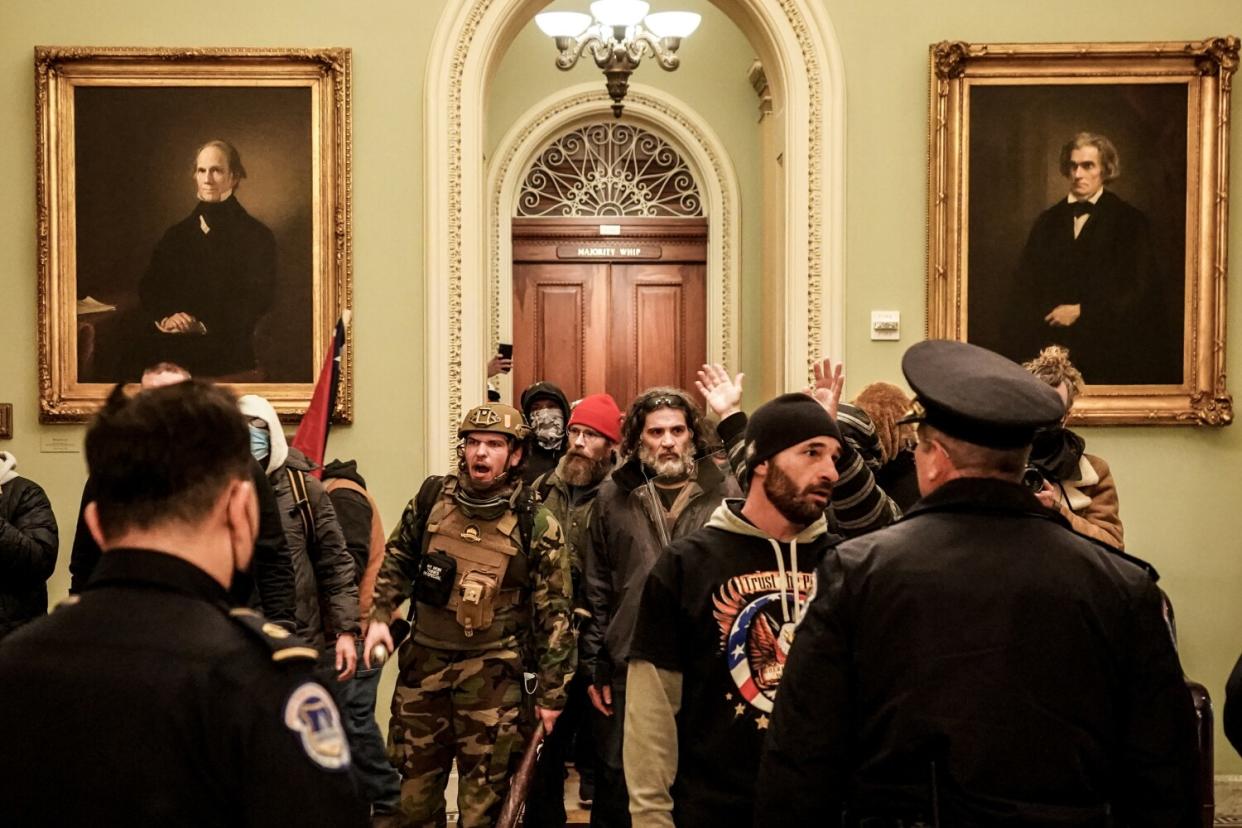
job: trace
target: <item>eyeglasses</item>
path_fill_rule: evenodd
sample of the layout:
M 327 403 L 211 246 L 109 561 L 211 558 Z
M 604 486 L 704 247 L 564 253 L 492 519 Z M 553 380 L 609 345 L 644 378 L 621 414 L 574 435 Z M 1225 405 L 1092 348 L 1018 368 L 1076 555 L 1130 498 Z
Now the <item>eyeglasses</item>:
M 581 438 L 588 442 L 599 442 L 608 439 L 592 429 L 583 426 L 573 425 L 567 431 L 567 436 L 570 442 L 574 442 Z

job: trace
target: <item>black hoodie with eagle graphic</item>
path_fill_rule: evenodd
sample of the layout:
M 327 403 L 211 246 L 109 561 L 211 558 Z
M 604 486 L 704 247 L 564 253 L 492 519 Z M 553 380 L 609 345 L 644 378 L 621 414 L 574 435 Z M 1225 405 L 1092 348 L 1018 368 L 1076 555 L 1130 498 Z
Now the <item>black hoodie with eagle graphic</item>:
M 643 701 L 631 686 L 626 715 L 626 753 L 653 738 L 663 750 L 644 750 L 645 756 L 671 756 L 677 767 L 658 767 L 659 762 L 643 763 L 646 770 L 633 774 L 626 762 L 632 804 L 657 811 L 670 806 L 677 826 L 750 825 L 761 750 L 784 665 L 804 609 L 815 592 L 815 569 L 841 538 L 830 533 L 822 516 L 790 542 L 778 542 L 740 516 L 741 499 L 723 502 L 704 528 L 672 544 L 653 567 L 645 586 L 630 655 L 630 680 L 635 679 L 635 662 L 654 664 L 676 723 L 674 743 L 671 721 L 661 735 L 659 717 L 644 716 Z M 659 780 L 673 779 L 671 789 Z

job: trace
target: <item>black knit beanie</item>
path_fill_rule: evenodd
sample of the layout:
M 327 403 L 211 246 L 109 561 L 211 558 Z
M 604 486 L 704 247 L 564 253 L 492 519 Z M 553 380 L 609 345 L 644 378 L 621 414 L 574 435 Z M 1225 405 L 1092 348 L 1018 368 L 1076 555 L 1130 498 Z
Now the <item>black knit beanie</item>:
M 842 438 L 837 424 L 817 401 L 805 393 L 786 393 L 759 407 L 749 419 L 745 434 L 745 457 L 747 468 L 752 471 L 756 466 L 789 447 L 818 436 L 829 436 L 840 442 Z

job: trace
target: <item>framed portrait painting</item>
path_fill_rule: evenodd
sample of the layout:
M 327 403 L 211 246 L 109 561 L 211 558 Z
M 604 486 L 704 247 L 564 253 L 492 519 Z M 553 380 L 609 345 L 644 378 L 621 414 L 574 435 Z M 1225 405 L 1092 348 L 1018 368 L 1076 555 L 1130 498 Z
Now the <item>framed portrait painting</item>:
M 1239 39 L 1226 36 L 1199 42 L 1099 44 L 972 44 L 946 41 L 931 47 L 929 188 L 928 335 L 980 344 L 1022 363 L 1034 359 L 1045 346 L 1063 346 L 1084 377 L 1086 391 L 1073 404 L 1074 421 L 1104 424 L 1172 423 L 1222 425 L 1232 421 L 1232 401 L 1225 385 L 1225 300 L 1230 87 L 1238 59 Z
M 138 382 L 144 369 L 168 361 L 195 375 L 267 397 L 283 417 L 295 420 L 306 408 L 335 323 L 351 302 L 350 196 L 351 130 L 351 52 L 347 49 L 161 49 L 37 47 L 35 54 L 36 84 L 41 421 L 77 422 L 88 418 L 116 382 Z M 352 414 L 352 349 L 345 347 L 335 420 L 350 421 Z

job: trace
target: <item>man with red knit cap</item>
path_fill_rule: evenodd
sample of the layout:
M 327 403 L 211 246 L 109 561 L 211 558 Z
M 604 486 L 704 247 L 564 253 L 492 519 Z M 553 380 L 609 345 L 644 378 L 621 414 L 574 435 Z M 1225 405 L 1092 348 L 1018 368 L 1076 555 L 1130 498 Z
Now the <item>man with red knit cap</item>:
M 566 450 L 555 468 L 536 479 L 532 485 L 562 527 L 571 557 L 576 620 L 589 617 L 584 600 L 582 579 L 589 524 L 599 487 L 615 465 L 622 413 L 610 394 L 602 393 L 585 397 L 573 408 L 566 429 Z M 526 826 L 561 826 L 565 824 L 564 797 L 564 766 L 577 731 L 578 753 L 584 760 L 576 762 L 581 775 L 580 796 L 586 805 L 591 801 L 592 773 L 589 742 L 590 728 L 583 726 L 590 706 L 586 692 L 591 676 L 583 674 L 571 681 L 567 704 L 554 730 L 545 740 L 538 772 L 527 798 Z

